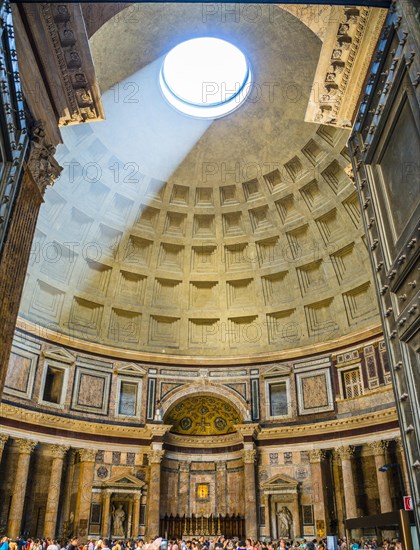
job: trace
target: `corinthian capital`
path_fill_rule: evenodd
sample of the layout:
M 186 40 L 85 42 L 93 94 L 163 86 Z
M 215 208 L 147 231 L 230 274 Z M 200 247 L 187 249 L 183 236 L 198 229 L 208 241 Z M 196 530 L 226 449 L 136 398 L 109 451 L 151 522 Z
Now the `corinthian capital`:
M 149 451 L 148 454 L 149 463 L 152 464 L 160 464 L 164 456 L 165 452 L 164 450 L 158 450 L 154 449 Z
M 47 186 L 52 185 L 61 173 L 62 168 L 54 157 L 56 151 L 55 147 L 47 143 L 45 137 L 45 133 L 41 122 L 37 122 L 32 130 L 31 137 L 31 145 L 30 154 L 28 162 L 28 168 L 42 195 L 43 195 Z
M 375 441 L 368 443 L 368 446 L 374 456 L 383 456 L 388 446 L 388 441 L 384 441 L 380 440 L 379 441 Z
M 38 442 L 33 440 L 23 439 L 17 439 L 16 442 L 19 448 L 19 453 L 22 454 L 31 454 Z
M 51 445 L 50 449 L 52 454 L 53 458 L 57 458 L 64 459 L 65 456 L 69 448 L 68 446 L 60 445 Z
M 0 449 L 1 451 L 4 447 L 6 443 L 9 438 L 9 436 L 5 434 L 0 434 Z
M 96 455 L 97 451 L 96 449 L 79 449 L 79 453 L 81 461 L 84 462 L 95 462 Z
M 309 459 L 310 463 L 320 463 L 322 459 L 324 459 L 326 455 L 325 451 L 321 449 L 315 449 L 309 451 Z
M 343 460 L 350 460 L 352 457 L 354 453 L 354 447 L 352 446 L 340 446 L 342 447 L 337 447 L 335 450 L 336 455 Z
M 242 452 L 244 464 L 254 464 L 256 459 L 256 455 L 257 453 L 255 449 L 244 449 Z

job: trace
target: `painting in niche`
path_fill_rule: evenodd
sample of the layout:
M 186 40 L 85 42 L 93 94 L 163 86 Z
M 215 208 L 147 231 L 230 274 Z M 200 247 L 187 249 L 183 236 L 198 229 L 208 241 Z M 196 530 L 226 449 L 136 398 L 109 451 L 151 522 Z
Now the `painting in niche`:
M 200 483 L 196 485 L 196 494 L 197 500 L 202 501 L 208 501 L 209 499 L 209 483 Z
M 308 409 L 328 406 L 328 396 L 325 377 L 324 373 L 310 377 L 302 378 L 302 388 L 304 409 Z

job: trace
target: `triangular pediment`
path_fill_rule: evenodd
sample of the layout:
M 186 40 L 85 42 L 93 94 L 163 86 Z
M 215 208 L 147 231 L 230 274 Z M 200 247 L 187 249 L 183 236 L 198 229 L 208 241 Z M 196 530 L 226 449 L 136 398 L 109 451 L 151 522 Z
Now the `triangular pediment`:
M 64 348 L 57 347 L 53 347 L 48 349 L 43 352 L 44 357 L 48 359 L 52 359 L 64 363 L 71 364 L 75 363 L 76 359 L 74 355 L 73 355 Z
M 290 491 L 296 491 L 300 481 L 295 480 L 295 479 L 283 474 L 278 474 L 261 484 L 262 489 L 267 490 L 272 489 L 270 490 L 277 489 L 287 489 Z
M 290 365 L 286 364 L 275 364 L 277 365 L 273 365 L 267 369 L 264 373 L 264 377 L 268 377 L 283 376 L 289 375 L 291 371 L 292 370 Z
M 115 368 L 114 371 L 115 374 L 126 375 L 141 377 L 145 376 L 146 374 L 146 370 L 142 367 L 133 363 L 128 363 L 122 365 Z
M 145 483 L 134 476 L 130 474 L 125 473 L 118 475 L 111 478 L 102 483 L 102 487 L 111 487 L 126 488 L 127 490 L 131 488 L 139 488 L 144 487 Z

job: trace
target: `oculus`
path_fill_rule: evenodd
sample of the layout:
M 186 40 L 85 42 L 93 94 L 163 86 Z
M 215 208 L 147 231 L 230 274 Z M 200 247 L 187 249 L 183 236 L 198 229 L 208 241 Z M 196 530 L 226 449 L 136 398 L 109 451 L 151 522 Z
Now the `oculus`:
M 194 117 L 212 119 L 224 116 L 235 110 L 245 101 L 251 90 L 252 84 L 252 76 L 248 61 L 244 54 L 234 45 L 222 39 L 211 37 L 199 37 L 182 42 L 169 51 L 165 57 L 160 72 L 160 85 L 164 96 L 168 102 L 180 112 Z

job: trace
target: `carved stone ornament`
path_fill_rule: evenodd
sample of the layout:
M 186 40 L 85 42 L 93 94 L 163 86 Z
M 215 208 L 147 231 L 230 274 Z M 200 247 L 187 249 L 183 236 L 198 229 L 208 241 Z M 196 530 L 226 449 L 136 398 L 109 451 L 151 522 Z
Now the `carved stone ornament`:
M 164 450 L 150 450 L 148 453 L 149 464 L 160 464 L 164 456 L 165 452 Z
M 60 445 L 51 445 L 51 453 L 53 457 L 53 458 L 57 458 L 64 459 L 65 456 L 69 448 L 68 446 Z
M 325 458 L 326 454 L 324 450 L 320 449 L 309 450 L 309 459 L 310 463 L 319 463 Z
M 96 449 L 79 449 L 79 453 L 81 461 L 84 462 L 95 462 L 96 454 Z
M 368 447 L 369 447 L 372 453 L 372 455 L 377 456 L 383 456 L 388 446 L 388 441 L 384 441 L 380 440 L 379 441 L 375 441 L 368 443 Z
M 17 439 L 16 442 L 19 448 L 19 453 L 22 454 L 31 454 L 38 442 L 33 440 L 23 439 Z
M 5 434 L 0 434 L 0 450 L 3 449 L 6 443 L 9 438 L 9 436 Z
M 242 452 L 244 464 L 254 464 L 256 459 L 257 453 L 258 452 L 254 449 L 244 449 Z
M 352 446 L 342 446 L 335 449 L 335 452 L 340 459 L 341 457 L 341 460 L 350 460 L 352 457 L 354 453 L 354 447 Z
M 31 145 L 30 154 L 28 162 L 28 167 L 34 180 L 38 187 L 42 195 L 43 195 L 47 186 L 53 185 L 63 169 L 59 164 L 54 157 L 56 150 L 54 146 L 46 143 L 45 136 L 45 132 L 40 122 L 38 122 L 31 131 Z

